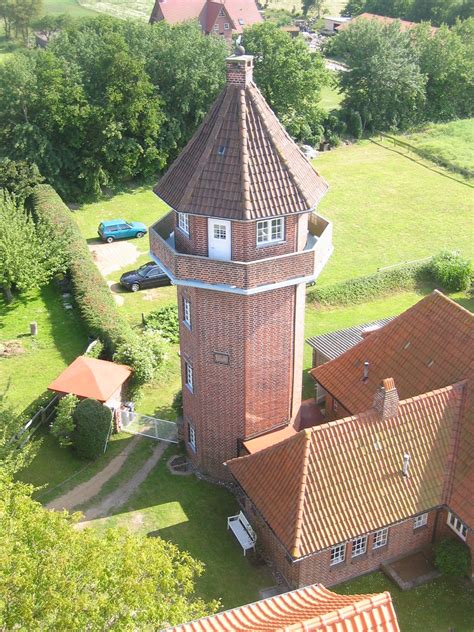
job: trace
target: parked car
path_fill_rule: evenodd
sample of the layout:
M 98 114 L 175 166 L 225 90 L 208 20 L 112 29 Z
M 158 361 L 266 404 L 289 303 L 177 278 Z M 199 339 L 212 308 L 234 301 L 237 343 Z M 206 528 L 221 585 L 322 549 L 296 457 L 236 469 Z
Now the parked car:
M 130 222 L 120 219 L 113 220 L 101 222 L 98 228 L 98 233 L 100 238 L 108 243 L 111 243 L 117 239 L 140 238 L 144 236 L 148 231 L 146 225 L 141 222 Z
M 147 288 L 159 287 L 172 284 L 169 278 L 159 265 L 153 262 L 148 262 L 140 267 L 138 270 L 134 270 L 124 273 L 120 279 L 120 284 L 124 287 L 134 292 Z

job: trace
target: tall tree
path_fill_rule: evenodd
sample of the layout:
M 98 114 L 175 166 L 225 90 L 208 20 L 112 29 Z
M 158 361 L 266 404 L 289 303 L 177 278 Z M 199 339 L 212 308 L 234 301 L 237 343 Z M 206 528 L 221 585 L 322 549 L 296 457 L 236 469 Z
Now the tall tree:
M 302 4 L 303 14 L 306 16 L 310 12 L 314 12 L 319 20 L 326 8 L 325 4 L 325 0 L 302 0 Z
M 31 164 L 25 161 L 14 161 L 7 158 L 0 158 L 0 189 L 4 189 L 13 194 L 18 202 L 24 203 L 32 192 L 35 186 L 44 180 L 35 164 Z
M 218 607 L 217 603 L 206 603 L 194 596 L 194 581 L 204 567 L 174 545 L 159 538 L 145 538 L 115 529 L 110 529 L 102 537 L 92 529 L 78 530 L 73 528 L 78 516 L 46 510 L 31 498 L 31 487 L 11 481 L 2 471 L 0 478 L 0 628 L 7 630 L 68 630 L 72 632 L 113 629 L 126 631 L 162 629 L 212 613 Z

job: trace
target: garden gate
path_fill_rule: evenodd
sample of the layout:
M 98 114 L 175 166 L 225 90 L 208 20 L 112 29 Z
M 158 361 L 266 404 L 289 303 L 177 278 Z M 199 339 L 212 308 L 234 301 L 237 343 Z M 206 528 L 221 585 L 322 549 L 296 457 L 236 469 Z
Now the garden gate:
M 123 431 L 132 434 L 138 434 L 159 440 L 171 443 L 178 443 L 178 428 L 177 423 L 172 421 L 159 419 L 134 412 L 126 410 L 121 410 L 121 427 Z

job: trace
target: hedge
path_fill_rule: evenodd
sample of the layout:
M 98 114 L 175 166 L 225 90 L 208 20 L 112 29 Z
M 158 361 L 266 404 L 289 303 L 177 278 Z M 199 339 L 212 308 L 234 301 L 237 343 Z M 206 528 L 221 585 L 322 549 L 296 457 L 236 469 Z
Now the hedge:
M 122 343 L 134 335 L 131 326 L 119 312 L 110 290 L 95 264 L 71 212 L 53 188 L 48 185 L 37 185 L 30 199 L 34 211 L 38 217 L 51 226 L 51 230 L 63 236 L 65 249 L 76 302 L 89 332 L 104 343 L 108 355 L 111 356 Z
M 308 291 L 308 300 L 318 304 L 331 306 L 351 304 L 365 302 L 392 292 L 414 289 L 420 283 L 432 281 L 431 262 L 409 264 L 392 269 L 378 272 L 372 275 L 352 279 L 326 287 L 317 287 Z

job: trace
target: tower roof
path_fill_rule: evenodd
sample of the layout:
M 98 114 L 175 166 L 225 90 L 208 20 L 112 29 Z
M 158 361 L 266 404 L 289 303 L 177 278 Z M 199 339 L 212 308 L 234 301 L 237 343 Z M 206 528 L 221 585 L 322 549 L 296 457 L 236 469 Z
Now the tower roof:
M 243 55 L 227 59 L 228 73 L 227 84 L 216 100 L 200 127 L 154 189 L 156 194 L 177 211 L 240 220 L 249 220 L 309 211 L 318 203 L 328 188 L 326 182 L 316 172 L 283 127 L 252 80 L 252 56 Z

